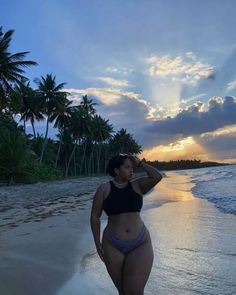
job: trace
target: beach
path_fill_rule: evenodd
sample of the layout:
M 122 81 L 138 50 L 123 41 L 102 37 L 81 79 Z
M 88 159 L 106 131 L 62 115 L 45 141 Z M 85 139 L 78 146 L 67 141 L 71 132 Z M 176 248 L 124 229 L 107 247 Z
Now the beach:
M 90 226 L 90 212 L 94 193 L 100 183 L 110 180 L 109 175 L 99 177 L 89 177 L 29 185 L 18 185 L 10 187 L 0 187 L 1 216 L 0 245 L 0 295 L 29 295 L 34 294 L 67 295 L 118 294 L 107 272 L 104 264 L 97 254 Z M 186 171 L 166 171 L 166 176 L 148 194 L 144 195 L 144 204 L 140 214 L 151 235 L 154 253 L 153 267 L 145 289 L 145 294 L 177 295 L 194 294 L 236 294 L 236 215 L 220 211 L 212 202 L 193 194 L 195 183 L 191 181 L 190 175 Z M 101 235 L 106 223 L 107 217 L 103 211 L 101 219 Z M 136 173 L 134 177 L 145 175 Z

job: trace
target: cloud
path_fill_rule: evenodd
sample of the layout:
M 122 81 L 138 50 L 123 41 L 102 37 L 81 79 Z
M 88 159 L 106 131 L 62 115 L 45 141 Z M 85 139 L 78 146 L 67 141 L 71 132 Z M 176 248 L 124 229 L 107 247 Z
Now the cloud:
M 142 116 L 148 120 L 149 119 L 154 118 L 153 115 L 156 109 L 151 106 L 149 102 L 144 99 L 142 99 L 138 93 L 119 90 L 120 89 L 106 88 L 94 88 L 78 89 L 73 88 L 69 89 L 63 89 L 71 94 L 70 99 L 75 102 L 80 102 L 83 95 L 86 95 L 94 97 L 98 100 L 100 105 L 104 107 L 105 106 L 111 106 L 111 112 L 114 112 L 115 107 L 120 108 L 118 105 L 124 106 L 123 111 L 131 112 L 123 105 L 129 100 L 133 101 L 134 105 L 133 107 L 138 107 L 139 105 L 143 106 L 143 112 Z
M 233 82 L 229 82 L 227 85 L 227 90 L 232 90 L 236 88 L 236 81 L 231 81 Z
M 199 94 L 188 98 L 183 99 L 182 98 L 180 102 L 184 104 L 188 103 L 190 101 L 202 98 L 206 96 L 208 94 L 204 93 L 201 93 L 203 94 Z
M 98 77 L 99 80 L 103 81 L 108 84 L 112 86 L 119 87 L 133 87 L 133 85 L 129 84 L 129 82 L 125 80 L 119 80 L 109 77 Z
M 189 51 L 190 52 L 186 52 L 185 55 L 190 58 L 194 60 L 196 59 L 196 56 L 193 52 Z
M 128 96 L 132 94 L 132 92 L 122 92 L 122 91 L 118 89 L 108 88 L 91 88 L 81 89 L 69 88 L 71 89 L 66 89 L 64 90 L 72 94 L 71 98 L 69 99 L 76 101 L 80 101 L 82 96 L 85 95 L 92 96 L 98 98 L 101 103 L 105 105 L 113 105 L 118 104 L 124 94 Z
M 236 49 L 231 48 L 231 52 L 230 55 L 225 55 L 226 59 L 222 64 L 221 63 L 220 65 L 218 60 L 218 64 L 214 69 L 214 75 L 211 77 L 215 79 L 200 79 L 196 87 L 191 87 L 193 86 L 185 83 L 181 85 L 181 88 L 180 97 L 188 97 L 193 96 L 199 93 L 207 93 L 208 97 L 216 95 L 224 96 L 228 94 L 228 89 L 227 91 L 226 85 L 228 82 L 236 80 L 235 79 L 236 57 Z
M 149 67 L 146 73 L 151 76 L 155 76 L 163 78 L 170 77 L 174 81 L 179 80 L 183 82 L 192 84 L 196 84 L 198 80 L 205 78 L 211 78 L 214 74 L 214 68 L 210 65 L 201 61 L 202 60 L 197 60 L 196 56 L 191 52 L 187 52 L 185 57 L 180 56 L 172 57 L 168 55 L 161 56 L 153 55 L 145 59 Z
M 115 73 L 120 73 L 125 74 L 132 73 L 133 71 L 133 69 L 125 67 L 122 67 L 118 68 L 113 66 L 109 66 L 108 68 L 107 66 L 105 70 L 108 72 Z
M 152 121 L 147 125 L 143 127 L 142 134 L 145 138 L 144 142 L 150 146 L 158 144 L 156 143 L 173 141 L 173 138 L 177 139 L 192 135 L 197 135 L 201 134 L 205 132 L 213 131 L 224 126 L 231 125 L 236 123 L 236 100 L 234 97 L 226 96 L 224 100 L 220 97 L 213 97 L 209 99 L 208 104 L 208 111 L 205 110 L 205 105 L 200 101 L 197 102 L 178 113 L 174 118 L 168 117 L 163 120 Z M 151 134 L 152 136 L 148 135 Z
M 198 144 L 205 147 L 212 158 L 219 161 L 228 162 L 232 162 L 236 163 L 236 148 L 235 150 L 236 142 L 236 125 L 234 125 L 230 126 L 224 127 L 212 132 L 207 132 L 200 135 L 195 135 L 194 139 Z

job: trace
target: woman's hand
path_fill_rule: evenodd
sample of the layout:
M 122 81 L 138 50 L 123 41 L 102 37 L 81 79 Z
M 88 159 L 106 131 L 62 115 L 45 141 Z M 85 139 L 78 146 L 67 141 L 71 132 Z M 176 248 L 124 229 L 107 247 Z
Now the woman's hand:
M 137 157 L 131 153 L 129 151 L 128 155 L 131 160 L 133 163 L 135 167 L 137 167 L 141 160 Z
M 97 252 L 103 262 L 104 262 L 104 251 L 101 243 L 100 242 L 97 244 L 96 245 Z

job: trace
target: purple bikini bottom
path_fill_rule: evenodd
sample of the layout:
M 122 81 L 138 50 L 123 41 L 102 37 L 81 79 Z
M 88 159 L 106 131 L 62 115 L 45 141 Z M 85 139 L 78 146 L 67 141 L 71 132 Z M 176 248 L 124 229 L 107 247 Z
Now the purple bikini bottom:
M 131 240 L 128 241 L 119 239 L 114 236 L 111 230 L 107 227 L 106 227 L 105 231 L 106 231 L 113 245 L 120 251 L 125 254 L 133 250 L 137 247 L 142 243 L 142 239 L 145 233 L 145 230 L 146 228 L 144 224 L 141 230 L 135 239 Z

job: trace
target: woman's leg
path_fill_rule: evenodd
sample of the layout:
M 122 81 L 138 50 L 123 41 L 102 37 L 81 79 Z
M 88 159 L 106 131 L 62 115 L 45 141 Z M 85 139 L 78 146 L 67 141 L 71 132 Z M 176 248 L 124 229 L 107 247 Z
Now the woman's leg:
M 122 281 L 122 271 L 125 255 L 125 254 L 121 252 L 111 244 L 111 242 L 108 237 L 106 232 L 103 232 L 102 243 L 103 248 L 104 252 L 104 262 L 108 272 L 114 284 L 119 292 L 119 295 L 124 295 Z
M 136 248 L 127 254 L 126 253 L 123 269 L 123 286 L 125 295 L 143 295 L 145 286 L 151 271 L 152 266 L 154 257 L 150 234 L 148 230 L 146 232 L 146 237 L 144 242 Z

